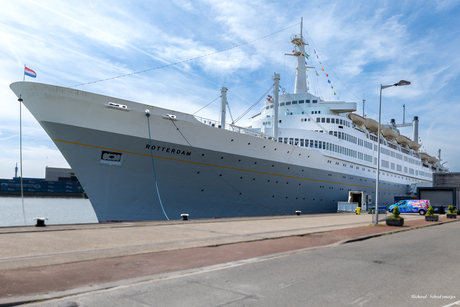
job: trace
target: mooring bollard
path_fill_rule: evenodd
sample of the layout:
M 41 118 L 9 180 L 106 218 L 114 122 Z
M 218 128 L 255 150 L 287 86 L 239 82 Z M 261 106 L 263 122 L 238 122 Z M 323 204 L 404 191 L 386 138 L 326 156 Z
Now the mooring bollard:
M 295 211 L 296 213 L 296 215 L 300 215 L 301 211 Z
M 43 227 L 47 226 L 45 224 L 45 220 L 49 220 L 47 218 L 41 217 L 39 218 L 33 218 L 35 219 L 32 219 L 36 221 L 36 225 L 34 226 L 39 227 Z
M 187 221 L 189 216 L 189 214 L 181 214 L 181 216 L 182 220 Z

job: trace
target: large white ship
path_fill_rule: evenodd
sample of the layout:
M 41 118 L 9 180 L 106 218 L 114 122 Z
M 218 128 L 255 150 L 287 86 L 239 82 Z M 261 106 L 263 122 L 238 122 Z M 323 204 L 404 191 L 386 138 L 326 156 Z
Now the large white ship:
M 349 191 L 362 191 L 375 199 L 377 160 L 377 144 L 378 122 L 355 114 L 356 102 L 326 101 L 308 92 L 306 82 L 305 53 L 306 42 L 301 34 L 291 36 L 298 62 L 294 93 L 279 94 L 279 74 L 274 74 L 274 90 L 259 112 L 251 117 L 249 125 L 245 128 L 225 123 L 226 88 L 222 88 L 222 116 L 219 122 L 172 110 L 72 89 L 38 83 L 18 82 L 11 84 L 11 88 L 50 136 L 75 172 L 88 196 L 100 221 L 179 219 L 184 212 L 194 218 L 276 215 L 301 213 L 325 213 L 337 211 L 337 201 L 347 201 Z M 381 127 L 381 146 L 379 206 L 390 206 L 395 195 L 406 195 L 412 184 L 432 181 L 432 172 L 448 172 L 436 158 L 420 152 L 416 133 L 418 120 L 414 118 L 414 140 L 399 134 L 395 123 Z

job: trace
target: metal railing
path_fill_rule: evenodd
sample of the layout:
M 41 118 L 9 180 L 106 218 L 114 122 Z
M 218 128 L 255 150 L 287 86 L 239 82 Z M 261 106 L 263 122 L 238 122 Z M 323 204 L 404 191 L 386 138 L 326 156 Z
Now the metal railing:
M 226 124 L 225 126 L 225 130 L 227 130 L 249 135 L 255 136 L 260 138 L 269 139 L 273 139 L 272 137 L 265 134 L 261 132 L 247 128 L 242 127 L 232 124 Z M 198 116 L 194 116 L 197 120 L 206 125 L 212 127 L 221 128 L 221 122 L 219 121 L 203 118 Z
M 356 208 L 360 205 L 359 204 L 358 202 L 338 202 L 338 207 L 337 211 L 340 212 L 355 212 Z

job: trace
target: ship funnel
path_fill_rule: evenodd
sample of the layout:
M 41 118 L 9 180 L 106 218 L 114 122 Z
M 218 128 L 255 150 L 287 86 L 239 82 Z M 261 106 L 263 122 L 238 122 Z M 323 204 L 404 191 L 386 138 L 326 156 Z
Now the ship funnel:
M 413 123 L 413 140 L 414 142 L 418 142 L 418 125 L 419 121 L 418 120 L 418 116 L 414 116 Z

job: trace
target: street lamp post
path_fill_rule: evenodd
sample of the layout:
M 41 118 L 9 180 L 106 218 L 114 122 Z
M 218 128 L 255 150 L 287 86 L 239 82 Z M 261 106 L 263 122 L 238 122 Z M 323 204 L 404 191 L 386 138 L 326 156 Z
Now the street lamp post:
M 375 207 L 375 226 L 379 225 L 378 224 L 378 214 L 379 184 L 380 162 L 380 145 L 381 123 L 381 112 L 382 90 L 390 87 L 397 86 L 409 85 L 412 84 L 408 81 L 402 80 L 397 83 L 392 85 L 382 85 L 381 83 L 380 90 L 379 111 L 378 132 L 378 136 L 377 157 L 377 164 L 376 185 Z

